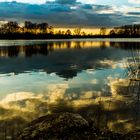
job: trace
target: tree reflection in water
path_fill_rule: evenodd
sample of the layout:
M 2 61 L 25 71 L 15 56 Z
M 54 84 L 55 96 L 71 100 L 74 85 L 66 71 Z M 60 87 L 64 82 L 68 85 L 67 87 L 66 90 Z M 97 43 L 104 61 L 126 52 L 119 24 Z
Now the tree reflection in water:
M 100 92 L 94 91 L 84 91 L 74 92 L 70 90 L 68 85 L 60 85 L 55 89 L 51 88 L 49 95 L 45 94 L 36 95 L 33 93 L 16 93 L 4 98 L 8 100 L 16 96 L 16 99 L 4 104 L 0 109 L 2 122 L 0 122 L 0 135 L 4 136 L 6 134 L 12 136 L 14 130 L 17 136 L 18 131 L 29 121 L 41 116 L 45 115 L 49 113 L 62 112 L 71 112 L 78 113 L 85 117 L 85 118 L 92 119 L 96 125 L 96 126 L 101 128 L 108 127 L 110 130 L 120 132 L 131 131 L 139 127 L 139 115 L 139 93 L 140 89 L 139 74 L 140 59 L 139 50 L 140 43 L 134 42 L 135 43 L 129 42 L 110 42 L 110 44 L 103 42 L 96 43 L 88 42 L 89 43 L 83 42 L 74 43 L 70 42 L 49 42 L 44 44 L 14 46 L 0 47 L 0 51 L 1 57 L 16 58 L 20 60 L 19 58 L 25 57 L 27 60 L 26 65 L 29 60 L 35 56 L 41 56 L 42 58 L 40 62 L 42 62 L 43 67 L 38 67 L 37 62 L 35 58 L 29 64 L 34 61 L 34 66 L 38 69 L 44 68 L 48 73 L 53 73 L 54 71 L 61 77 L 67 78 L 71 78 L 76 77 L 78 72 L 84 70 L 91 69 L 108 68 L 112 69 L 112 65 L 108 66 L 107 64 L 111 62 L 110 59 L 113 58 L 108 55 L 114 56 L 117 53 L 117 48 L 128 50 L 130 52 L 128 58 L 125 62 L 125 70 L 126 68 L 125 78 L 115 79 L 109 79 L 105 89 L 106 91 L 101 90 Z M 84 49 L 84 47 L 89 47 L 93 46 L 94 50 L 88 49 Z M 101 50 L 95 49 L 96 46 L 103 48 L 103 53 Z M 22 73 L 22 69 L 15 67 L 18 69 L 17 73 Z M 58 53 L 55 53 L 50 57 L 52 50 L 54 53 L 56 49 Z M 43 63 L 44 56 L 49 56 L 44 61 L 44 66 Z M 106 97 L 102 92 L 109 92 Z M 117 57 L 116 61 L 121 60 L 117 54 L 116 57 Z M 66 51 L 59 53 L 61 49 Z M 17 128 L 18 123 L 22 124 Z M 106 63 L 104 58 L 108 58 Z M 26 97 L 26 98 L 21 99 L 21 96 Z M 74 49 L 73 52 L 67 51 Z M 64 58 L 60 59 L 65 54 L 66 54 Z M 108 49 L 105 49 L 109 46 L 112 46 Z M 5 128 L 6 132 L 3 130 L 1 129 Z M 17 98 L 20 97 L 20 100 Z M 112 49 L 113 47 L 116 49 Z M 121 59 L 125 57 L 123 56 Z
M 125 70 L 125 80 L 124 85 L 125 83 L 125 88 L 121 88 L 122 86 L 119 87 L 116 92 L 119 93 L 117 94 L 123 93 L 123 96 L 128 97 L 131 101 L 131 105 L 130 103 L 132 110 L 133 115 L 134 113 L 134 119 L 135 127 L 136 125 L 139 129 L 139 125 L 140 119 L 139 121 L 140 113 L 140 42 L 110 42 L 111 46 L 118 48 L 124 49 L 129 51 L 129 55 L 125 60 L 124 64 Z
M 132 47 L 130 51 L 131 51 L 131 57 L 128 58 L 126 64 L 127 72 L 129 81 L 128 92 L 131 96 L 134 96 L 135 100 L 135 109 L 134 107 L 135 113 L 135 117 L 136 115 L 135 122 L 137 126 L 137 124 L 139 119 L 140 103 L 140 45 L 139 44 L 132 46 Z

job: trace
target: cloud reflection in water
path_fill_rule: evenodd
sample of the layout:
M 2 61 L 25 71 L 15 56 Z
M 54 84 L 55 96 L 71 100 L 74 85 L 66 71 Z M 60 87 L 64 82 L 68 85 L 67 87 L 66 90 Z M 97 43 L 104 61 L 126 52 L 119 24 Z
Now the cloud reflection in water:
M 52 85 L 50 89 L 46 95 L 37 95 L 33 93 L 22 92 L 20 93 L 14 93 L 10 94 L 6 97 L 0 102 L 1 108 L 1 115 L 0 119 L 3 120 L 12 118 L 17 117 L 22 117 L 24 120 L 29 121 L 38 117 L 41 116 L 45 115 L 49 113 L 58 112 L 75 112 L 80 114 L 83 116 L 94 119 L 96 125 L 102 127 L 107 125 L 111 130 L 116 131 L 121 131 L 125 130 L 129 131 L 137 127 L 136 122 L 134 121 L 136 118 L 136 114 L 134 114 L 135 104 L 136 106 L 135 101 L 130 98 L 126 96 L 123 96 L 123 94 L 120 94 L 121 90 L 122 89 L 127 87 L 125 85 L 123 88 L 122 82 L 121 84 L 120 82 L 121 87 L 119 90 L 119 82 L 123 80 L 117 80 L 117 83 L 115 80 L 110 86 L 111 91 L 114 92 L 115 90 L 115 95 L 113 92 L 111 97 L 109 96 L 102 96 L 100 92 L 89 91 L 84 93 L 80 93 L 80 97 L 77 93 L 72 93 L 70 94 L 66 93 L 67 88 L 68 90 L 68 85 Z M 119 94 L 117 96 L 117 91 L 119 91 Z
M 129 44 L 121 42 L 117 43 L 109 42 L 105 43 L 97 42 L 62 42 L 57 42 L 51 42 L 40 44 L 20 46 L 0 47 L 1 56 L 0 59 L 0 67 L 1 77 L 0 84 L 4 87 L 0 91 L 3 99 L 0 102 L 0 128 L 4 127 L 3 126 L 3 122 L 9 122 L 8 121 L 15 123 L 20 121 L 23 125 L 27 122 L 49 113 L 58 112 L 75 112 L 80 114 L 85 117 L 93 119 L 98 127 L 103 128 L 107 126 L 110 130 L 122 132 L 125 130 L 129 131 L 139 127 L 139 104 L 137 98 L 132 93 L 128 92 L 128 86 L 130 89 L 130 82 L 128 78 L 120 77 L 126 68 L 121 62 L 124 61 L 129 54 L 129 50 L 125 50 L 124 46 Z M 131 45 L 135 44 L 137 47 L 138 43 L 130 43 Z M 8 125 L 5 123 L 4 126 Z

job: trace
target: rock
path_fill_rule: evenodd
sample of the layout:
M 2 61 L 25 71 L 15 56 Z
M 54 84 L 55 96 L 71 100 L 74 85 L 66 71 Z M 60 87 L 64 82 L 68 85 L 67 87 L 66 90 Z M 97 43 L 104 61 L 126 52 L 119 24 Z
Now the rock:
M 127 140 L 140 140 L 140 130 L 139 129 L 132 132 L 130 132 L 124 135 L 124 136 L 126 139 Z
M 81 134 L 84 135 L 84 134 L 87 135 L 86 131 L 89 129 L 89 125 L 87 121 L 84 118 L 77 114 L 67 113 L 61 113 L 59 114 L 53 114 L 42 117 L 30 123 L 24 130 L 22 134 L 20 135 L 19 140 L 46 140 L 50 139 L 51 140 L 64 139 L 68 140 L 69 139 L 78 139 L 78 138 Z
M 139 130 L 125 134 L 121 134 L 113 132 L 112 133 L 109 129 L 101 130 L 98 128 L 96 128 L 94 122 L 91 120 L 86 120 L 81 116 L 77 114 L 67 113 L 56 113 L 54 114 L 48 115 L 35 120 L 28 124 L 28 125 L 23 131 L 18 140 L 139 140 L 140 138 L 140 130 Z

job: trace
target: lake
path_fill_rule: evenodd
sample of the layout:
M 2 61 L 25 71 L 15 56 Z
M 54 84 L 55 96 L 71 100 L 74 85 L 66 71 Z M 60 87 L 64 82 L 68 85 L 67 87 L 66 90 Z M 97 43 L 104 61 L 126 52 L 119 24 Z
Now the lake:
M 113 131 L 118 132 L 131 131 L 140 127 L 140 104 L 139 97 L 140 87 L 139 76 L 140 56 L 139 52 L 140 46 L 140 39 L 74 39 L 72 40 L 44 40 L 46 41 L 38 40 L 16 40 L 1 40 L 0 43 L 0 137 L 4 135 L 6 129 L 9 136 L 15 131 L 20 131 L 25 123 L 47 114 L 58 112 L 73 112 L 78 113 L 87 118 L 93 119 L 97 127 L 103 128 L 107 128 Z

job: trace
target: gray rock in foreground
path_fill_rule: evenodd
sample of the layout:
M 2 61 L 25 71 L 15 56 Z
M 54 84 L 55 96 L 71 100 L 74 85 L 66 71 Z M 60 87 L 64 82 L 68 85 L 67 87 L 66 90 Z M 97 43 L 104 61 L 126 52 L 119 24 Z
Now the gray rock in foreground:
M 24 129 L 22 133 L 19 137 L 19 140 L 131 140 L 136 139 L 134 140 L 139 140 L 140 136 L 137 130 L 137 133 L 132 133 L 126 134 L 124 135 L 111 132 L 108 130 L 104 131 L 100 131 L 99 129 L 94 127 L 94 123 L 89 122 L 79 115 L 78 114 L 66 113 L 60 113 L 56 114 L 53 114 L 45 116 L 35 120 L 28 124 L 28 126 Z
M 67 139 L 69 136 L 70 138 L 74 136 L 75 137 L 81 134 L 81 133 L 85 133 L 89 128 L 89 123 L 83 118 L 79 115 L 77 114 L 65 113 L 61 113 L 59 114 L 54 114 L 45 116 L 38 119 L 30 123 L 27 128 L 25 128 L 23 132 L 19 138 L 21 140 L 38 140 L 55 139 L 62 139 L 60 138 Z

